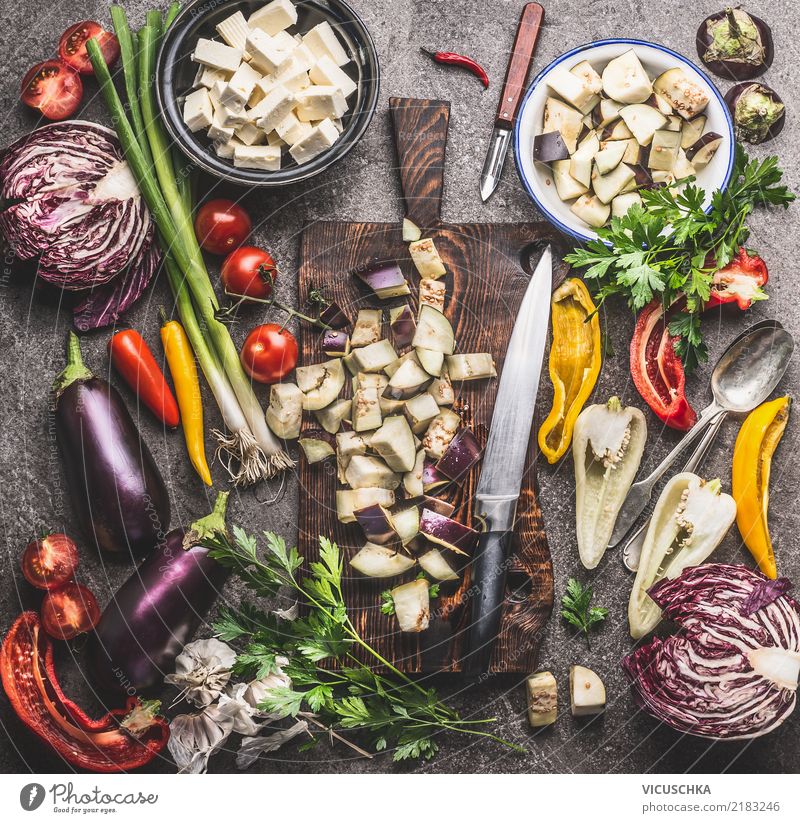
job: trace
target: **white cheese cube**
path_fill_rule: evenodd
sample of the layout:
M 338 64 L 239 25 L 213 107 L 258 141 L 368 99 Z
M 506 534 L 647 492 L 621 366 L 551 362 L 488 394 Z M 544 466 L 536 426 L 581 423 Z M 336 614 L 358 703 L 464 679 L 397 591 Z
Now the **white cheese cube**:
M 221 91 L 220 96 L 221 102 L 226 105 L 236 105 L 243 106 L 250 98 L 257 83 L 263 76 L 247 63 L 242 63 Z
M 309 72 L 310 79 L 316 84 L 323 86 L 328 85 L 338 87 L 346 98 L 357 90 L 357 83 L 351 78 L 340 68 L 333 61 L 328 55 L 322 55 Z
M 224 89 L 227 84 L 221 81 L 217 81 L 209 93 L 210 99 L 219 123 L 223 127 L 237 127 L 246 123 L 249 119 L 243 104 L 234 102 L 230 103 L 222 103 L 222 96 Z
M 208 129 L 207 135 L 213 142 L 227 142 L 234 136 L 234 127 L 223 125 L 224 119 L 223 109 L 219 110 L 215 110 L 211 125 Z
M 350 59 L 329 23 L 325 21 L 312 28 L 303 38 L 303 42 L 311 51 L 317 60 L 326 55 L 338 66 L 346 65 Z
M 308 162 L 332 146 L 338 138 L 339 134 L 332 122 L 327 118 L 313 128 L 309 134 L 297 143 L 291 146 L 289 150 L 291 155 L 298 164 L 302 164 Z
M 235 167 L 272 171 L 280 170 L 281 162 L 281 151 L 279 147 L 273 146 L 243 146 L 235 146 L 233 158 Z
M 248 122 L 234 130 L 234 136 L 245 145 L 255 145 L 265 142 L 266 136 L 263 130 L 259 128 L 252 123 Z
M 345 98 L 342 92 L 337 86 L 312 86 L 296 93 L 297 105 L 296 114 L 299 120 L 309 121 L 340 118 L 348 109 Z
M 241 11 L 237 11 L 229 17 L 217 24 L 215 28 L 227 45 L 245 52 L 246 48 L 246 39 L 249 32 L 249 28 L 245 19 Z M 247 54 L 244 59 L 248 59 Z
M 285 31 L 278 31 L 272 38 L 275 47 L 290 54 L 294 52 L 299 45 L 292 35 Z
M 297 92 L 310 86 L 311 82 L 309 75 L 303 63 L 291 57 L 287 63 L 276 76 L 276 82 L 281 84 L 293 92 Z
M 296 23 L 298 15 L 295 7 L 291 0 L 273 0 L 255 12 L 248 19 L 249 26 L 261 29 L 272 36 Z
M 343 124 L 341 119 L 327 118 L 330 119 L 334 126 L 340 134 L 343 132 Z M 321 120 L 316 121 L 310 121 L 311 127 L 318 126 Z
M 308 71 L 316 64 L 316 58 L 309 48 L 305 45 L 301 44 L 291 53 L 294 60 L 304 66 L 305 70 Z
M 274 129 L 292 110 L 296 102 L 293 94 L 281 85 L 276 85 L 258 105 L 249 111 L 249 115 L 256 125 L 268 133 Z
M 199 38 L 192 56 L 192 61 L 217 69 L 233 73 L 239 67 L 243 57 L 243 51 L 209 39 Z
M 227 82 L 232 75 L 232 72 L 223 71 L 205 66 L 200 65 L 200 68 L 202 72 L 200 79 L 200 84 L 208 89 L 212 89 L 217 81 Z
M 271 89 L 275 87 L 276 83 L 272 76 L 264 76 L 256 83 L 248 103 L 249 107 L 255 107 L 264 99 Z
M 277 147 L 281 148 L 285 145 L 285 141 L 273 130 L 267 134 L 266 141 L 269 146 Z
M 260 29 L 253 29 L 246 39 L 246 47 L 251 56 L 250 64 L 264 74 L 273 74 L 278 72 L 289 59 L 290 55 L 276 46 L 270 36 Z
M 312 130 L 312 125 L 301 121 L 291 112 L 288 116 L 277 125 L 275 130 L 280 138 L 288 144 L 293 145 L 301 140 L 309 134 Z
M 192 89 L 196 89 L 202 85 L 202 77 L 205 70 L 206 72 L 206 67 L 199 65 L 197 71 L 191 87 Z
M 213 117 L 213 110 L 211 101 L 208 90 L 201 87 L 187 96 L 184 103 L 183 116 L 184 123 L 192 132 L 196 132 L 202 129 L 206 129 L 211 125 Z
M 228 159 L 233 159 L 234 154 L 236 147 L 242 145 L 242 144 L 235 136 L 226 143 L 221 142 L 214 145 L 214 149 L 218 157 Z

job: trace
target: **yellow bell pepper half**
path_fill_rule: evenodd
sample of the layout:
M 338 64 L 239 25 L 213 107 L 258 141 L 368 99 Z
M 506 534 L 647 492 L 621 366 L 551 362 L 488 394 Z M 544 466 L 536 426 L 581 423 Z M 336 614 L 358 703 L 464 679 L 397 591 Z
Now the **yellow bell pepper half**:
M 785 396 L 762 404 L 749 414 L 742 425 L 738 434 L 734 450 L 732 472 L 732 493 L 737 505 L 737 524 L 743 540 L 762 572 L 771 579 L 777 578 L 776 562 L 768 526 L 769 485 L 772 457 L 784 433 L 788 420 L 792 398 Z
M 553 294 L 551 311 L 553 340 L 550 353 L 549 370 L 554 389 L 553 407 L 538 431 L 538 445 L 550 464 L 556 463 L 565 453 L 570 445 L 575 421 L 591 394 L 599 375 L 602 360 L 600 325 L 595 306 L 583 281 L 576 278 L 566 280 Z

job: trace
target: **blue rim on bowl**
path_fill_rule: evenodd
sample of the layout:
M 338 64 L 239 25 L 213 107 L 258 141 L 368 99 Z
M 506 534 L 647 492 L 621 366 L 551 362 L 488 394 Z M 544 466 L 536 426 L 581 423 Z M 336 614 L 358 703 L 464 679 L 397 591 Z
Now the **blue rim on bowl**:
M 544 205 L 534 191 L 521 165 L 521 148 L 520 125 L 523 115 L 533 93 L 546 75 L 562 62 L 594 48 L 612 45 L 625 45 L 646 47 L 657 50 L 669 55 L 701 76 L 715 96 L 725 117 L 728 134 L 729 157 L 724 179 L 718 189 L 725 190 L 730 183 L 735 157 L 735 141 L 733 123 L 729 111 L 722 95 L 706 73 L 685 57 L 677 52 L 661 44 L 635 39 L 613 38 L 593 42 L 576 47 L 556 58 L 537 75 L 527 89 L 514 125 L 514 141 L 515 163 L 519 178 L 528 195 L 541 213 L 562 232 L 582 242 L 596 239 L 596 235 L 587 233 L 583 234 L 566 225 Z M 710 204 L 704 211 L 709 212 Z
M 190 160 L 205 171 L 228 182 L 254 187 L 274 187 L 292 184 L 312 177 L 324 171 L 348 153 L 364 135 L 377 108 L 380 80 L 380 70 L 376 48 L 367 28 L 356 12 L 343 0 L 294 0 L 299 14 L 298 25 L 307 30 L 325 19 L 332 24 L 350 57 L 357 73 L 358 89 L 349 111 L 343 117 L 344 129 L 339 138 L 330 149 L 303 165 L 292 164 L 277 171 L 236 168 L 231 161 L 216 156 L 211 148 L 211 142 L 201 133 L 193 134 L 184 124 L 182 114 L 182 100 L 191 84 L 197 67 L 190 59 L 197 37 L 218 37 L 214 27 L 217 23 L 241 9 L 247 18 L 255 10 L 267 4 L 267 0 L 195 0 L 183 8 L 165 35 L 157 57 L 155 83 L 158 103 L 164 124 L 172 140 Z

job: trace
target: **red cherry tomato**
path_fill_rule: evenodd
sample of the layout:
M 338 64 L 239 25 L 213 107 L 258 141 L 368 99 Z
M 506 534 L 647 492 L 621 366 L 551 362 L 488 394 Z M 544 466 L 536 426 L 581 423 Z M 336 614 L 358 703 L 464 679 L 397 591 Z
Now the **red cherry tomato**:
M 293 335 L 287 330 L 276 324 L 264 324 L 253 329 L 248 336 L 242 349 L 241 360 L 243 367 L 253 380 L 262 383 L 271 384 L 279 381 L 295 367 L 298 357 L 298 345 Z
M 43 627 L 50 636 L 56 639 L 69 640 L 94 628 L 100 617 L 100 609 L 94 594 L 85 586 L 75 583 L 69 583 L 63 587 L 47 593 L 43 599 L 40 612 Z
M 23 553 L 21 564 L 23 575 L 30 584 L 39 589 L 50 590 L 58 588 L 71 580 L 78 565 L 79 558 L 76 543 L 64 534 L 56 533 L 30 542 Z
M 113 67 L 120 55 L 120 48 L 118 39 L 113 33 L 105 31 L 96 21 L 81 21 L 68 28 L 62 35 L 59 42 L 58 50 L 59 58 L 73 69 L 83 75 L 93 75 L 92 65 L 86 49 L 86 42 L 93 38 L 97 40 L 105 60 L 109 67 Z
M 242 207 L 228 199 L 216 199 L 207 202 L 199 208 L 195 221 L 195 229 L 198 242 L 203 249 L 213 254 L 226 255 L 245 241 L 253 227 L 250 218 Z
M 268 252 L 253 246 L 241 246 L 226 257 L 221 267 L 221 277 L 225 289 L 229 294 L 260 299 L 268 299 L 272 292 L 272 288 L 277 272 L 273 258 Z
M 83 87 L 79 74 L 67 65 L 57 60 L 47 60 L 32 67 L 23 78 L 20 95 L 22 102 L 34 109 L 38 109 L 45 118 L 52 120 L 60 120 L 70 117 L 77 109 L 82 99 Z

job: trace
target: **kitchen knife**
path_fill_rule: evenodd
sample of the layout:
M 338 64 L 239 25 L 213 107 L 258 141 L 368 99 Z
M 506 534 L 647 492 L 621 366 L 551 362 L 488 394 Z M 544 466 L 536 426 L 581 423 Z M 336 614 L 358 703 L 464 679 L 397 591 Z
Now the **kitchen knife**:
M 462 671 L 468 675 L 477 675 L 488 671 L 494 641 L 498 634 L 504 605 L 507 561 L 510 557 L 517 502 L 520 494 L 534 414 L 534 410 L 547 338 L 552 278 L 552 253 L 548 245 L 527 287 L 516 318 L 502 371 L 475 499 L 475 512 L 486 520 L 472 565 L 470 623 L 462 659 Z
M 537 3 L 527 3 L 523 9 L 513 46 L 503 86 L 491 140 L 487 153 L 480 181 L 480 193 L 482 199 L 485 203 L 498 186 L 511 137 L 514 120 L 518 112 L 544 15 L 544 8 Z

